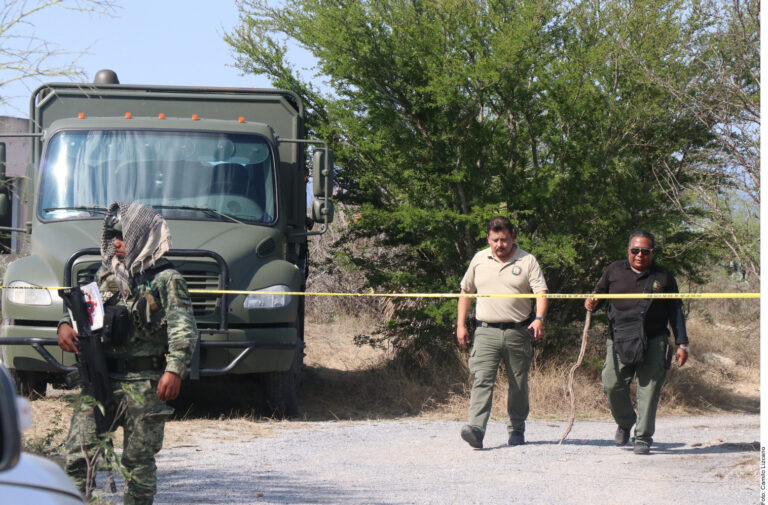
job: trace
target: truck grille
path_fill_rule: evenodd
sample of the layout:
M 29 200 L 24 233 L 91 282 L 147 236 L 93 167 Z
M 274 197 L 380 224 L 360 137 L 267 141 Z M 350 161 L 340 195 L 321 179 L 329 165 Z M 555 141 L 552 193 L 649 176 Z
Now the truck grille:
M 187 282 L 189 289 L 202 290 L 215 290 L 220 289 L 220 276 L 217 270 L 185 268 L 181 268 L 180 272 Z M 216 315 L 220 306 L 221 299 L 220 295 L 198 294 L 190 294 L 196 318 L 210 318 Z M 211 268 L 216 269 L 215 265 L 210 265 Z
M 183 261 L 178 263 L 174 262 L 174 267 L 182 274 L 190 290 L 215 290 L 220 289 L 220 273 L 216 263 L 192 261 Z M 221 303 L 221 295 L 192 293 L 190 295 L 196 319 L 213 320 L 218 321 L 218 314 Z M 81 263 L 74 266 L 76 285 L 80 286 L 95 281 L 100 263 Z

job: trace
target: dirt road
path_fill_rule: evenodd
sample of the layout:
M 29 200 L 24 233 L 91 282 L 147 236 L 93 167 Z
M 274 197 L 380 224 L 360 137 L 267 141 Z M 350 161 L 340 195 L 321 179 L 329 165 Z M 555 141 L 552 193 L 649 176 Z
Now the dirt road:
M 166 444 L 158 459 L 160 482 L 155 504 L 558 504 L 562 505 L 691 503 L 717 505 L 759 503 L 759 415 L 725 415 L 706 417 L 659 418 L 656 439 L 651 456 L 635 456 L 629 448 L 616 448 L 612 441 L 614 426 L 610 421 L 577 421 L 564 445 L 556 445 L 566 423 L 529 421 L 525 447 L 507 447 L 504 423 L 490 424 L 484 450 L 473 450 L 459 438 L 460 422 L 411 420 L 375 422 L 318 422 L 178 421 L 169 423 Z

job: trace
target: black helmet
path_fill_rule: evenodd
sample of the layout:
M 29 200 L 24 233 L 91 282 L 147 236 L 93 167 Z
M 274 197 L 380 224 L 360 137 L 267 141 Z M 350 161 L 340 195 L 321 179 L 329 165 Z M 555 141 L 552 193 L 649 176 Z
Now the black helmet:
M 120 206 L 115 205 L 106 216 L 104 222 L 104 228 L 105 234 L 108 238 L 112 238 L 118 235 L 122 235 L 123 230 L 121 218 Z

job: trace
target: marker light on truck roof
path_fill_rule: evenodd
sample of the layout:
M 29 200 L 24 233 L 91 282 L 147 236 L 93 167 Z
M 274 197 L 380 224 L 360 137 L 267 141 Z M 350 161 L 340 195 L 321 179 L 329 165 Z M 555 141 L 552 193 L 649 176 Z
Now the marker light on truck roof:
M 192 120 L 197 121 L 199 118 L 198 114 L 193 114 L 192 116 Z
M 132 118 L 132 114 L 130 112 L 126 112 L 124 117 L 127 119 L 131 119 Z
M 241 123 L 245 123 L 245 118 L 243 116 L 239 116 L 241 117 L 238 117 L 238 122 Z
M 158 115 L 158 119 L 165 119 L 165 114 L 163 113 L 159 113 Z
M 81 113 L 77 113 L 79 114 L 77 115 L 78 119 L 83 119 L 85 118 L 85 114 L 83 112 L 79 112 Z

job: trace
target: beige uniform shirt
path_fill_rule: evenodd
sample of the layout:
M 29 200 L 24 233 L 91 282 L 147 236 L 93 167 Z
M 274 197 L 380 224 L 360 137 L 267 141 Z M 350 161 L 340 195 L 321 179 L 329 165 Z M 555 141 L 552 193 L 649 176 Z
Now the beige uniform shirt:
M 468 293 L 486 294 L 535 293 L 547 290 L 546 281 L 535 257 L 516 245 L 515 252 L 504 264 L 494 257 L 490 247 L 479 252 L 474 256 L 461 282 L 461 288 Z M 477 298 L 476 317 L 479 321 L 492 323 L 509 322 L 523 322 L 528 318 L 535 300 L 531 298 Z

